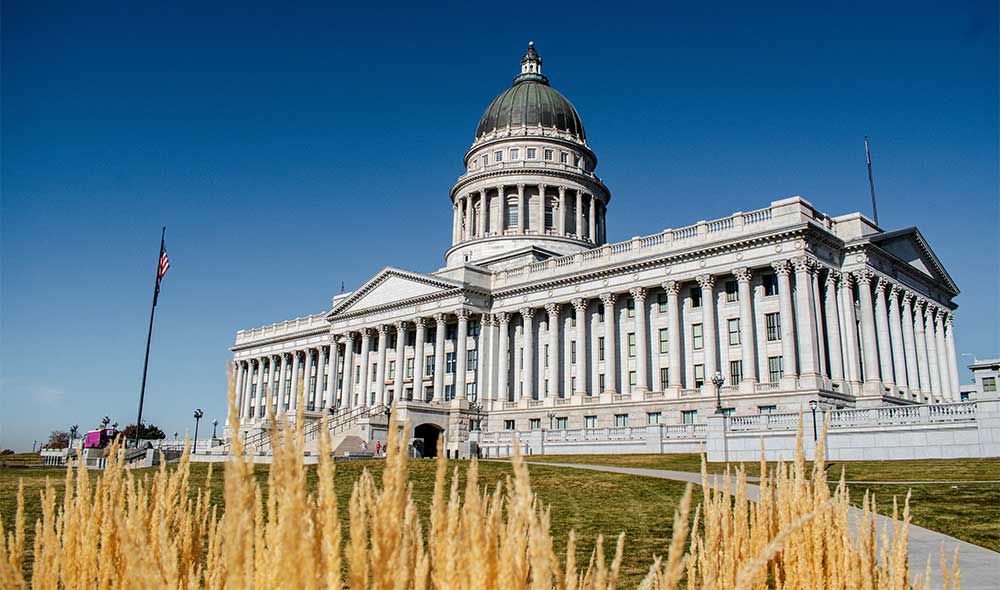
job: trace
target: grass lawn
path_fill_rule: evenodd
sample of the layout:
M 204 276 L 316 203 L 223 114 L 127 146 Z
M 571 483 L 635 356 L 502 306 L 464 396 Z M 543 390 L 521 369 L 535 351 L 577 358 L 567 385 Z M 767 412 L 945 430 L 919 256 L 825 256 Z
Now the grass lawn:
M 684 490 L 684 483 L 641 477 L 570 470 L 552 467 L 530 466 L 532 486 L 542 502 L 551 506 L 552 532 L 557 551 L 563 551 L 569 530 L 575 530 L 578 538 L 577 560 L 585 565 L 598 534 L 606 536 L 606 553 L 613 555 L 615 537 L 621 532 L 626 532 L 626 551 L 622 571 L 627 587 L 636 586 L 647 571 L 655 556 L 665 553 L 675 508 Z M 49 477 L 61 493 L 65 475 L 65 469 L 0 469 L 0 511 L 5 527 L 13 521 L 18 481 L 23 478 L 25 484 L 27 549 L 30 554 L 34 521 L 40 515 L 39 495 Z M 435 465 L 432 460 L 410 462 L 410 476 L 413 483 L 414 499 L 423 516 L 427 530 L 427 517 L 432 497 Z M 363 468 L 369 468 L 378 479 L 383 465 L 381 461 L 337 463 L 336 480 L 341 518 L 345 520 L 351 487 Z M 512 472 L 508 464 L 483 461 L 480 465 L 480 483 L 492 486 Z M 223 481 L 221 470 L 216 466 L 213 476 L 213 500 L 221 505 Z M 200 488 L 207 471 L 206 464 L 192 465 L 191 488 Z M 257 466 L 258 479 L 266 486 L 267 466 Z M 450 461 L 451 470 L 458 465 L 463 478 L 469 462 Z M 314 467 L 309 474 L 310 485 L 315 489 L 316 475 Z M 696 490 L 695 503 L 700 502 L 700 493 Z
M 958 483 L 908 485 L 850 484 L 852 495 L 859 503 L 866 490 L 873 491 L 883 513 L 891 514 L 893 494 L 903 500 L 908 490 L 912 490 L 911 511 L 912 523 L 1000 552 L 1000 484 Z M 829 477 L 835 485 L 843 468 L 847 481 L 870 482 L 964 482 L 1000 480 L 1000 459 L 958 459 L 946 460 L 832 462 L 828 469 Z M 696 454 L 638 454 L 634 455 L 600 455 L 532 456 L 530 461 L 559 463 L 579 463 L 683 471 L 700 471 L 700 456 Z M 749 475 L 759 475 L 759 464 L 745 464 Z M 723 464 L 709 463 L 709 472 L 721 472 L 726 468 Z

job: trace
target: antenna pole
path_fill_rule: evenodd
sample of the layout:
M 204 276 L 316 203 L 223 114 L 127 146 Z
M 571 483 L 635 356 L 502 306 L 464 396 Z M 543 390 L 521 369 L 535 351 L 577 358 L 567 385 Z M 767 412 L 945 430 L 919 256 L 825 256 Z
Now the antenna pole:
M 872 166 L 869 145 L 869 139 L 867 135 L 864 138 L 866 152 L 866 156 L 871 195 L 873 214 L 874 222 L 877 227 L 879 225 L 877 208 L 875 191 L 873 179 Z

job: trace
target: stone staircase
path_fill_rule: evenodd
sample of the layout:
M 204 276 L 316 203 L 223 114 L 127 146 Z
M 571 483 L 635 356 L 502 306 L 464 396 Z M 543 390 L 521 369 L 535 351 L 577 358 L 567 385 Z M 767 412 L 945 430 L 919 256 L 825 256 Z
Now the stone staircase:
M 382 405 L 357 407 L 340 411 L 329 418 L 328 426 L 331 437 L 331 446 L 336 456 L 342 456 L 340 448 L 348 438 L 356 439 L 357 443 L 346 446 L 343 452 L 363 453 L 361 446 L 364 441 L 360 436 L 362 419 L 370 419 L 386 416 L 386 407 Z M 243 443 L 246 454 L 261 455 L 272 455 L 271 430 L 262 430 L 261 432 L 247 438 Z M 304 451 L 308 454 L 318 454 L 318 436 L 323 423 L 319 418 L 305 425 L 304 430 Z M 231 443 L 216 447 L 216 454 L 229 454 Z M 370 448 L 369 453 L 374 453 Z

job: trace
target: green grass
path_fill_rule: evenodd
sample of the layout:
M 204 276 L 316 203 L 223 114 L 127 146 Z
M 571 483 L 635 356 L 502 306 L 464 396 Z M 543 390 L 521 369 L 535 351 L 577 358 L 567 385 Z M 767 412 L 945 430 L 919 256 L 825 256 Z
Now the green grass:
M 598 534 L 606 537 L 606 552 L 613 554 L 615 538 L 621 531 L 626 533 L 626 551 L 622 570 L 627 586 L 635 586 L 646 573 L 655 556 L 665 553 L 671 530 L 673 512 L 683 493 L 686 484 L 673 481 L 615 474 L 569 470 L 555 467 L 531 466 L 529 470 L 533 488 L 543 503 L 551 506 L 552 535 L 558 552 L 564 551 L 566 538 L 571 529 L 576 531 L 578 542 L 577 561 L 586 564 Z M 16 495 L 19 478 L 25 483 L 27 537 L 29 554 L 33 535 L 33 522 L 40 516 L 39 493 L 44 489 L 46 477 L 50 478 L 61 495 L 66 470 L 64 469 L 0 469 L 0 514 L 6 527 L 12 521 L 16 504 Z M 337 463 L 336 476 L 339 508 L 346 525 L 347 508 L 351 487 L 364 468 L 368 468 L 379 482 L 383 465 L 381 461 Z M 433 491 L 435 464 L 432 460 L 410 462 L 410 478 L 413 484 L 413 496 L 425 522 L 425 531 Z M 491 487 L 511 473 L 509 464 L 483 461 L 480 465 L 480 483 Z M 223 482 L 221 469 L 216 465 L 212 485 L 213 501 L 221 505 Z M 192 465 L 191 487 L 196 489 L 202 486 L 207 469 L 205 464 Z M 463 481 L 468 461 L 450 461 L 450 470 L 459 467 Z M 266 487 L 267 466 L 257 466 L 257 478 Z M 309 468 L 308 483 L 315 490 L 317 478 L 315 468 Z M 695 489 L 695 503 L 700 502 L 700 493 Z
M 16 454 L 4 455 L 0 455 L 0 467 L 13 467 L 37 465 L 44 464 L 40 454 L 36 453 L 14 453 Z

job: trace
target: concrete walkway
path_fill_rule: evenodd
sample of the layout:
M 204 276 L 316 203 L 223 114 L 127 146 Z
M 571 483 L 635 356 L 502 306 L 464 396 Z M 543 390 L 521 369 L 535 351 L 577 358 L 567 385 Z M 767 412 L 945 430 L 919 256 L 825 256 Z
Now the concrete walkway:
M 943 544 L 950 560 L 955 547 L 959 546 L 959 559 L 961 575 L 961 587 L 965 590 L 1000 590 L 1000 554 L 958 539 L 911 524 L 909 528 L 909 560 L 912 574 L 922 576 L 930 555 L 932 564 L 932 583 L 935 588 L 941 587 L 940 566 L 940 551 Z M 583 469 L 680 481 L 701 485 L 701 474 L 694 472 L 581 464 L 537 462 L 528 461 L 528 465 Z M 759 486 L 748 483 L 746 489 L 748 499 L 755 501 L 759 499 Z M 891 517 L 876 515 L 878 531 L 887 523 L 891 525 Z M 855 516 L 862 514 L 860 509 L 851 508 Z M 721 486 L 723 479 L 721 475 L 717 480 Z M 714 479 L 710 474 L 710 485 Z

